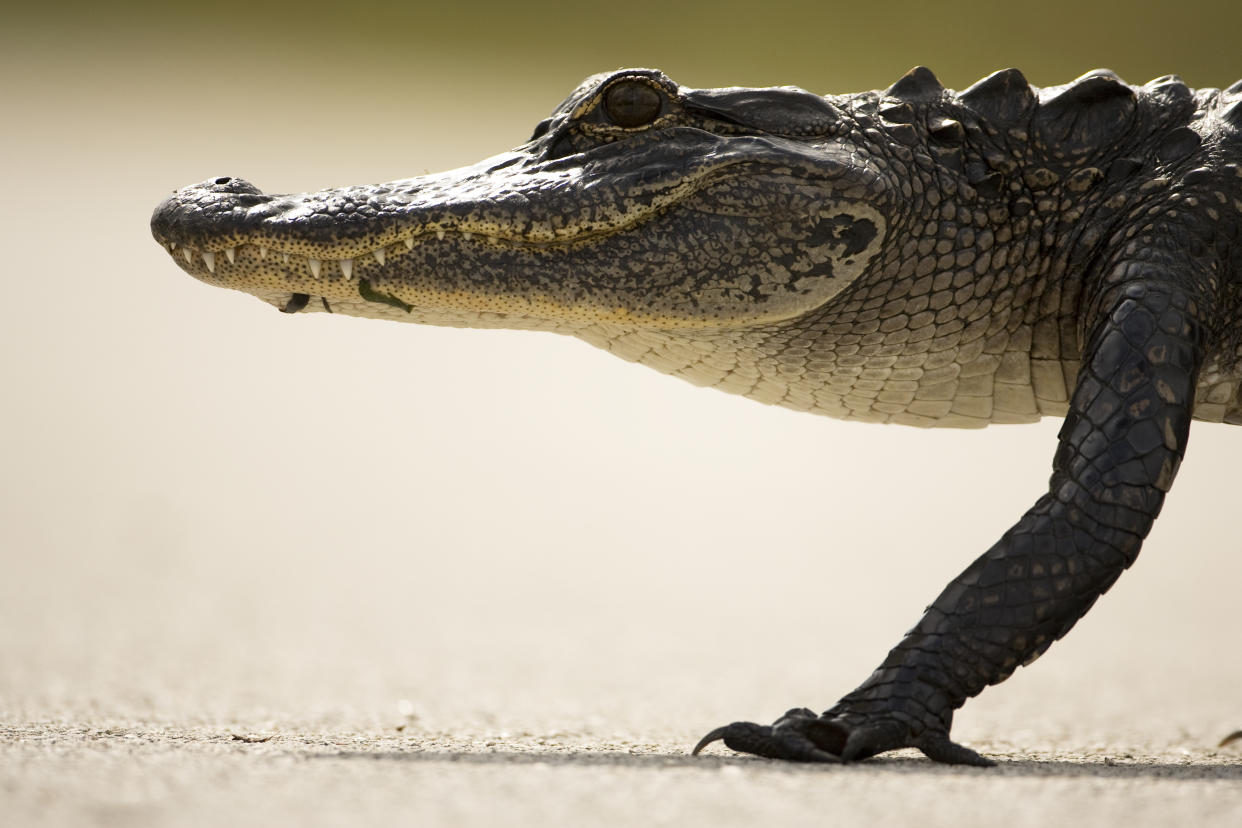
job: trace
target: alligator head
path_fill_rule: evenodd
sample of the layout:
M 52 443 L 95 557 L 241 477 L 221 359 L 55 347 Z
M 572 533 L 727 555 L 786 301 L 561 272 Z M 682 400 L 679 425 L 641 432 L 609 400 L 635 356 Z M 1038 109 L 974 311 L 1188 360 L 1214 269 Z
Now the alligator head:
M 857 144 L 843 140 L 846 120 L 830 100 L 793 88 L 701 90 L 682 88 L 655 70 L 625 70 L 585 80 L 520 147 L 463 169 L 372 186 L 345 187 L 292 195 L 266 194 L 241 178 L 221 177 L 179 190 L 159 204 L 150 223 L 155 237 L 188 273 L 208 283 L 250 293 L 288 313 L 323 311 L 435 324 L 575 331 L 598 326 L 688 333 L 779 323 L 818 309 L 863 273 L 885 238 L 891 189 Z

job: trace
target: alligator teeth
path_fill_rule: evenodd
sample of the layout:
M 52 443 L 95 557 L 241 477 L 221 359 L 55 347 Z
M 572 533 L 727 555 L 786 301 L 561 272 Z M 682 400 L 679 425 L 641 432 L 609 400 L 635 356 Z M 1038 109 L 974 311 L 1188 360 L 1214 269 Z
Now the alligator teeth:
M 313 277 L 318 278 L 320 275 L 321 261 L 314 258 L 308 258 L 309 267 Z
M 185 260 L 187 264 L 192 263 L 192 253 L 189 247 L 185 248 L 182 248 L 182 253 Z
M 266 259 L 268 251 L 266 247 L 258 246 L 259 254 L 261 259 Z
M 386 256 L 385 252 L 383 248 L 379 248 L 372 252 L 376 260 L 380 265 L 384 265 L 386 261 Z
M 339 263 L 342 274 L 346 279 L 350 279 L 352 276 L 353 259 L 342 259 Z
M 236 248 L 232 247 L 224 248 L 224 252 L 230 264 L 235 264 L 235 254 Z
M 210 272 L 214 273 L 215 269 L 215 256 L 214 252 L 209 252 L 205 251 L 201 254 L 204 263 Z
M 169 248 L 170 252 L 175 250 L 178 244 L 174 241 L 169 243 Z
M 404 242 L 408 250 L 412 250 L 414 246 L 414 240 L 412 236 L 408 238 L 404 239 Z
M 474 234 L 471 232 L 463 232 L 462 235 L 463 240 L 468 240 L 472 239 Z
M 445 237 L 445 231 L 441 229 L 436 229 L 436 236 L 438 240 L 443 240 Z
M 285 264 L 290 263 L 290 254 L 286 252 L 282 254 L 282 259 Z

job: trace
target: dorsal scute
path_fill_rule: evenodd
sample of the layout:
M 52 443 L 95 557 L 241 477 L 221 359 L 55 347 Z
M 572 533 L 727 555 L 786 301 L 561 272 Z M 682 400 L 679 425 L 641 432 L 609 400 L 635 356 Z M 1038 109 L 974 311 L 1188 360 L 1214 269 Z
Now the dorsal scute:
M 915 118 L 915 112 L 913 108 L 909 103 L 902 102 L 884 104 L 879 107 L 878 113 L 885 122 L 896 124 L 909 124 L 914 122 Z
M 1034 117 L 1034 132 L 1052 154 L 1083 152 L 1091 148 L 1115 143 L 1131 129 L 1138 109 L 1137 95 L 1134 89 L 1109 70 L 1096 70 L 1084 75 L 1067 85 L 1042 90 L 1038 108 Z
M 1183 126 L 1173 129 L 1162 136 L 1156 150 L 1155 157 L 1158 162 L 1170 165 L 1175 164 L 1189 157 L 1200 149 L 1202 140 L 1199 134 L 1192 128 Z
M 954 118 L 942 117 L 929 118 L 928 127 L 929 133 L 932 138 L 942 143 L 949 144 L 958 144 L 964 142 L 966 135 L 965 130 L 961 122 Z
M 1175 74 L 1168 74 L 1153 79 L 1147 82 L 1144 86 L 1150 88 L 1156 88 L 1172 86 L 1185 86 L 1184 82 L 1180 76 Z
M 1226 105 L 1220 112 L 1219 116 L 1222 122 L 1227 124 L 1236 130 L 1242 130 L 1242 97 L 1239 98 Z
M 1011 68 L 996 72 L 977 82 L 957 96 L 961 103 L 985 120 L 1000 125 L 1010 125 L 1025 119 L 1036 107 L 1036 96 L 1032 88 L 1019 70 Z
M 1143 90 L 1145 94 L 1159 101 L 1159 106 L 1170 113 L 1186 110 L 1186 115 L 1195 108 L 1194 93 L 1177 75 L 1166 75 L 1151 81 L 1144 85 Z
M 841 114 L 826 98 L 795 87 L 746 88 L 735 87 L 715 89 L 682 89 L 682 101 L 688 108 L 699 110 L 716 118 L 771 134 L 799 137 L 815 137 L 833 134 L 840 124 Z
M 1219 108 L 1217 114 L 1219 120 L 1234 131 L 1242 131 L 1242 79 L 1222 91 L 1218 104 Z
M 1075 192 L 1085 192 L 1101 182 L 1121 182 L 1153 163 L 1170 166 L 1190 161 L 1203 145 L 1206 136 L 1196 119 L 1214 117 L 1228 135 L 1242 135 L 1242 81 L 1224 90 L 1192 90 L 1178 77 L 1170 74 L 1140 86 L 1128 84 L 1110 69 L 1095 69 L 1064 85 L 1033 88 L 1018 69 L 999 70 L 959 93 L 943 90 L 930 72 L 919 66 L 881 94 L 872 111 L 896 143 L 911 145 L 909 125 L 915 128 L 930 160 L 961 174 L 981 194 L 1004 191 L 1015 169 L 1055 174 L 1056 181 L 1022 179 L 1033 192 L 1062 184 Z
M 926 101 L 941 97 L 947 92 L 931 70 L 923 66 L 918 66 L 911 69 L 904 75 L 885 92 L 886 96 L 906 101 Z

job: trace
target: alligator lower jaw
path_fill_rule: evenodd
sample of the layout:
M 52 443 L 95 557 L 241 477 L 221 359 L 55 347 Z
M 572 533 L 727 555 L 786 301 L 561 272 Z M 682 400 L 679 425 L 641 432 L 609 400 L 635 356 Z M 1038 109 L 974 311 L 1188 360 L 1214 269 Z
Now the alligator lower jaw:
M 625 329 L 707 330 L 730 326 L 729 320 L 672 318 L 620 308 L 593 308 L 590 313 L 542 297 L 501 295 L 483 292 L 447 291 L 394 285 L 386 272 L 403 255 L 417 249 L 412 237 L 376 249 L 362 256 L 340 259 L 313 258 L 285 252 L 257 244 L 240 244 L 210 252 L 171 242 L 163 245 L 183 269 L 202 282 L 245 292 L 285 313 L 322 312 L 436 325 L 523 329 L 571 332 L 597 323 Z M 458 232 L 458 238 L 482 244 L 506 242 L 477 234 Z M 452 242 L 453 231 L 435 231 L 429 237 Z

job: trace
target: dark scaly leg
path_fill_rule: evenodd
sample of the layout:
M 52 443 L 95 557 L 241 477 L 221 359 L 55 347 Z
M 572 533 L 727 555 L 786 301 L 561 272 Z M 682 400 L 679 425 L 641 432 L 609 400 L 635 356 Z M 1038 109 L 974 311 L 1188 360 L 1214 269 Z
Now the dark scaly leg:
M 1124 261 L 1113 266 L 1098 295 L 1096 318 L 1056 453 L 1049 491 L 999 541 L 948 585 L 915 626 L 862 685 L 820 716 L 805 709 L 791 710 L 769 727 L 741 721 L 711 732 L 693 752 L 720 738 L 732 749 L 768 757 L 805 761 L 851 761 L 902 747 L 916 747 L 934 761 L 990 766 L 991 761 L 949 739 L 954 710 L 987 686 L 1005 680 L 1019 664 L 1029 664 L 1067 631 L 1134 561 L 1172 483 L 1186 446 L 1197 371 L 1203 355 L 1204 331 L 1194 296 L 1202 295 L 1166 263 Z

